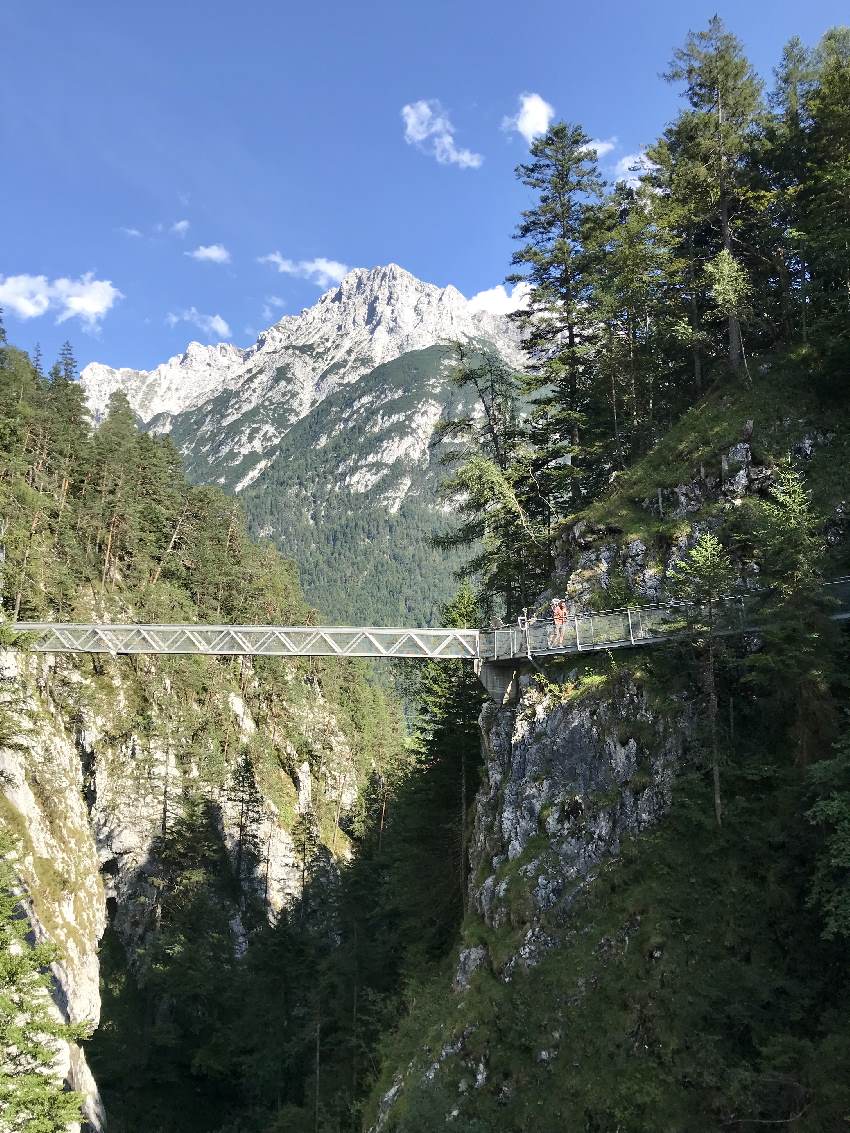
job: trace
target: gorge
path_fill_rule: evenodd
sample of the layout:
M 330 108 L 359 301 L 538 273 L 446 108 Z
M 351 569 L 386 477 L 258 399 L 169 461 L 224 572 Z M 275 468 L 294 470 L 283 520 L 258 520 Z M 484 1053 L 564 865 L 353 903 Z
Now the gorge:
M 684 85 L 684 102 L 634 177 L 603 186 L 596 144 L 580 127 L 556 120 L 533 138 L 517 174 L 530 200 L 519 221 L 514 283 L 523 301 L 508 319 L 392 265 L 352 271 L 300 315 L 283 317 L 248 347 L 196 344 L 150 372 L 89 364 L 79 376 L 70 346 L 51 369 L 0 335 L 0 1122 L 3 1133 L 465 1133 L 659 1133 L 782 1127 L 802 1133 L 839 1133 L 850 1111 L 850 734 L 847 713 L 848 636 L 825 581 L 850 574 L 850 314 L 847 307 L 850 31 L 833 28 L 814 48 L 787 45 L 768 99 L 738 40 L 715 18 L 676 50 L 668 79 Z M 392 671 L 345 657 L 39 652 L 19 623 L 320 627 L 324 624 L 492 627 L 530 617 L 543 626 L 562 598 L 575 618 L 674 600 L 682 620 L 660 645 L 528 657 L 496 697 L 487 696 L 469 660 L 418 658 Z M 728 634 L 718 610 L 757 592 L 765 616 Z

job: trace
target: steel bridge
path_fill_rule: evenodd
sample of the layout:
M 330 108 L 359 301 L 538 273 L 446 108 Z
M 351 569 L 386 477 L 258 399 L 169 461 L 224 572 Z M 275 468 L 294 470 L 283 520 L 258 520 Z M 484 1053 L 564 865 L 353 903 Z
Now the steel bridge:
M 559 624 L 532 616 L 521 617 L 515 626 L 495 625 L 487 629 L 441 628 L 437 629 L 173 624 L 132 624 L 37 622 L 17 622 L 5 626 L 17 636 L 17 647 L 47 653 L 147 654 L 232 656 L 472 659 L 488 690 L 493 680 L 500 688 L 505 681 L 495 679 L 494 671 L 557 655 L 654 645 L 688 634 L 695 621 L 705 623 L 710 617 L 713 632 L 726 634 L 758 629 L 761 595 L 752 593 L 720 599 L 709 609 L 674 603 L 631 607 L 599 613 L 578 612 Z M 850 620 L 850 576 L 828 583 L 834 619 Z

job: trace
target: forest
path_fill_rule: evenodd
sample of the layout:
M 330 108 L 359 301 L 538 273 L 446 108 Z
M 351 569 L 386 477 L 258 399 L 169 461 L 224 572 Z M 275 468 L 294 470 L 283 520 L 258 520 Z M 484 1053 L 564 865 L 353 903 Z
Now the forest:
M 632 662 L 599 655 L 581 671 L 553 670 L 538 681 L 562 708 L 624 696 L 636 683 L 661 720 L 692 706 L 697 724 L 676 778 L 670 812 L 650 832 L 631 839 L 576 897 L 555 948 L 513 980 L 482 970 L 461 999 L 451 987 L 460 945 L 509 956 L 527 928 L 527 896 L 519 867 L 503 877 L 516 898 L 511 921 L 494 931 L 469 905 L 477 791 L 485 789 L 478 719 L 485 694 L 462 662 L 430 663 L 403 674 L 406 714 L 369 672 L 335 663 L 264 664 L 247 677 L 231 662 L 177 663 L 169 673 L 189 706 L 173 723 L 182 758 L 200 761 L 201 779 L 238 798 L 245 819 L 236 859 L 223 844 L 216 815 L 202 789 L 182 796 L 157 839 L 157 920 L 133 955 L 112 927 L 101 945 L 102 1024 L 90 1035 L 45 1019 L 43 992 L 52 951 L 23 932 L 13 866 L 23 835 L 4 810 L 0 939 L 1 1119 L 7 1129 L 61 1133 L 81 1102 L 48 1072 L 55 1038 L 81 1040 L 107 1107 L 111 1133 L 355 1133 L 428 1133 L 452 1119 L 464 1131 L 580 1129 L 599 1133 L 775 1127 L 827 1133 L 845 1128 L 850 1110 L 850 761 L 846 639 L 830 620 L 823 580 L 848 572 L 847 509 L 850 451 L 850 28 L 834 28 L 812 47 L 792 39 L 767 85 L 749 64 L 740 41 L 716 18 L 674 50 L 665 79 L 681 92 L 681 108 L 626 181 L 605 185 L 588 133 L 562 121 L 534 140 L 517 173 L 530 202 L 518 221 L 511 281 L 528 285 L 529 304 L 515 315 L 528 343 L 528 373 L 513 373 L 493 357 L 458 352 L 454 381 L 477 403 L 477 413 L 441 422 L 441 438 L 453 441 L 442 492 L 460 521 L 438 540 L 466 559 L 442 624 L 474 626 L 495 615 L 513 618 L 577 578 L 579 529 L 680 553 L 664 579 L 665 595 L 701 604 L 756 578 L 767 591 L 770 622 L 757 641 L 715 639 L 710 624 L 693 624 L 685 641 Z M 189 486 L 171 443 L 141 433 L 120 394 L 96 431 L 87 419 L 70 346 L 49 372 L 0 338 L 0 530 L 3 621 L 38 617 L 301 622 L 321 617 L 303 601 L 294 564 L 248 537 L 240 504 L 216 488 Z M 303 887 L 298 900 L 272 918 L 257 891 L 263 850 L 251 837 L 251 813 L 281 759 L 274 741 L 300 685 L 321 688 L 356 750 L 358 794 L 349 814 L 335 821 L 327 799 L 291 819 Z M 684 520 L 663 501 L 744 436 L 767 472 L 764 490 L 725 504 L 707 496 Z M 233 679 L 256 706 L 263 733 L 243 750 L 205 706 Z M 426 1072 L 438 1051 L 450 1061 L 462 1049 L 490 1069 L 481 1088 Z M 591 598 L 600 608 L 640 600 L 628 575 L 615 573 Z M 144 672 L 117 658 L 138 690 L 138 727 L 152 711 Z M 236 908 L 249 931 L 244 953 L 236 955 L 229 925 Z M 350 856 L 331 851 L 344 835 Z

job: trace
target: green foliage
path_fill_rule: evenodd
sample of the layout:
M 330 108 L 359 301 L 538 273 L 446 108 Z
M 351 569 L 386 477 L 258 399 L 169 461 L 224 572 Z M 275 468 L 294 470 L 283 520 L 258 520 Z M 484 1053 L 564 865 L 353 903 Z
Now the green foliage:
M 850 942 L 850 741 L 845 736 L 844 740 L 838 744 L 832 757 L 821 760 L 810 768 L 809 777 L 817 800 L 807 814 L 808 820 L 822 832 L 823 842 L 819 849 L 809 902 L 822 914 L 826 939 L 843 938 Z
M 439 1129 L 454 1108 L 458 1127 L 490 1131 L 532 1128 L 551 1133 L 571 1128 L 654 1133 L 660 1128 L 705 1130 L 794 1121 L 804 1112 L 806 1130 L 823 1133 L 839 1128 L 850 1097 L 843 1068 L 850 1042 L 846 954 L 822 937 L 818 915 L 804 907 L 812 842 L 799 773 L 783 749 L 783 727 L 765 719 L 757 700 L 743 701 L 738 733 L 738 760 L 727 772 L 728 803 L 722 831 L 711 825 L 703 776 L 689 771 L 678 777 L 671 813 L 657 828 L 625 843 L 619 858 L 605 864 L 571 904 L 568 918 L 542 922 L 557 941 L 532 968 L 515 970 L 509 982 L 482 968 L 468 992 L 447 1009 L 445 985 L 419 986 L 413 1011 L 390 1048 L 391 1065 L 407 1071 L 405 1091 L 387 1126 L 396 1133 Z M 433 1080 L 425 1085 L 421 1075 L 439 1051 L 447 1051 Z M 487 1075 L 480 1087 L 469 1088 L 482 1061 Z
M 87 1050 L 115 1130 L 190 1133 L 217 1128 L 231 1113 L 238 1127 L 256 1111 L 255 1129 L 268 1129 L 273 1113 L 302 1110 L 314 1055 L 317 1010 L 326 1062 L 321 1104 L 348 1106 L 360 1092 L 347 1073 L 349 1016 L 332 1008 L 349 971 L 338 931 L 339 868 L 333 856 L 346 854 L 350 835 L 368 827 L 368 797 L 357 794 L 370 777 L 388 776 L 404 757 L 402 717 L 362 662 L 164 657 L 61 661 L 51 675 L 51 695 L 70 720 L 91 709 L 114 721 L 112 741 L 141 740 L 134 763 L 120 772 L 151 791 L 147 746 L 159 744 L 187 774 L 157 778 L 163 826 L 142 871 L 134 905 L 119 912 L 135 929 L 122 943 L 111 930 L 102 951 L 103 1012 Z M 90 430 L 69 350 L 47 379 L 16 349 L 4 346 L 0 368 L 0 492 L 4 557 L 0 601 L 5 616 L 296 623 L 316 620 L 300 593 L 294 565 L 249 538 L 240 505 L 217 489 L 189 485 L 172 443 L 138 433 L 124 397 L 117 394 L 101 427 Z M 291 831 L 304 859 L 305 898 L 299 910 L 270 926 L 267 907 L 268 839 L 257 836 L 264 796 L 280 805 L 281 840 Z M 36 1066 L 23 1094 L 11 1078 L 2 1102 L 30 1107 L 9 1110 L 10 1129 L 64 1129 L 80 1100 Z M 47 930 L 50 910 L 69 887 L 47 858 L 34 857 L 30 881 Z M 81 1038 L 78 1030 L 46 1026 L 37 1015 L 14 1024 L 30 1035 L 33 1058 L 50 1051 L 53 1037 Z M 314 811 L 297 818 L 296 761 L 312 765 Z M 286 1019 L 279 1043 L 257 1047 L 253 1021 L 265 1011 L 270 1027 Z M 31 768 L 27 776 L 46 816 L 61 829 L 47 786 Z M 302 972 L 329 964 L 327 1000 L 316 1000 Z M 356 798 L 350 810 L 329 797 L 328 764 Z M 241 738 L 231 702 L 238 694 L 257 724 L 256 733 Z M 281 969 L 289 973 L 292 997 L 270 1005 L 266 988 L 280 981 Z M 218 801 L 229 808 L 234 844 L 224 846 Z M 40 945 L 32 962 L 40 970 L 53 954 Z M 0 797 L 2 820 L 16 821 L 16 811 Z M 342 738 L 351 746 L 348 766 L 340 767 Z M 292 1075 L 282 1084 L 279 1066 L 291 1057 Z M 123 697 L 123 714 L 109 713 L 118 689 Z M 370 1018 L 369 989 L 363 989 L 363 1017 Z
M 714 602 L 730 593 L 736 580 L 736 571 L 728 553 L 713 533 L 703 533 L 687 553 L 674 563 L 669 573 L 669 586 L 671 595 L 674 599 L 696 605 Z
M 50 1010 L 53 981 L 50 966 L 58 958 L 55 948 L 46 943 L 34 943 L 14 867 L 16 844 L 8 829 L 0 828 L 0 1125 L 10 1133 L 64 1133 L 70 1123 L 81 1118 L 82 1094 L 66 1091 L 55 1069 L 59 1041 L 76 1043 L 88 1033 L 88 1027 L 58 1022 Z
M 453 382 L 460 390 L 475 390 L 474 412 L 462 418 L 442 420 L 436 434 L 440 441 L 451 440 L 457 444 L 442 459 L 453 471 L 442 483 L 441 494 L 450 502 L 462 521 L 454 531 L 435 540 L 438 546 L 447 547 L 477 548 L 458 573 L 461 578 L 476 578 L 485 613 L 498 609 L 512 619 L 528 605 L 542 585 L 550 564 L 546 541 L 552 511 L 543 494 L 520 424 L 521 380 L 492 355 L 470 357 L 464 347 L 458 346 Z

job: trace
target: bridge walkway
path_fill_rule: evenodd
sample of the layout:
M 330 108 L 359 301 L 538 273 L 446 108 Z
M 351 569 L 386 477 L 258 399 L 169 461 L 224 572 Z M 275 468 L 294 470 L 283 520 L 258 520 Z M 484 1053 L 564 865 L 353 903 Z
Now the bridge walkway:
M 478 669 L 506 667 L 558 655 L 656 645 L 687 633 L 695 618 L 705 622 L 709 615 L 707 608 L 695 610 L 681 604 L 669 603 L 595 613 L 581 612 L 560 626 L 532 617 L 520 619 L 517 625 L 486 629 L 445 628 L 423 629 L 380 627 L 289 627 L 266 625 L 130 624 L 42 622 L 14 622 L 5 627 L 22 636 L 18 647 L 42 653 L 171 654 L 241 656 L 404 658 L 473 660 Z M 711 615 L 714 631 L 723 634 L 758 629 L 761 595 L 752 593 L 720 599 L 712 605 Z M 832 580 L 828 585 L 836 619 L 850 619 L 850 577 Z

